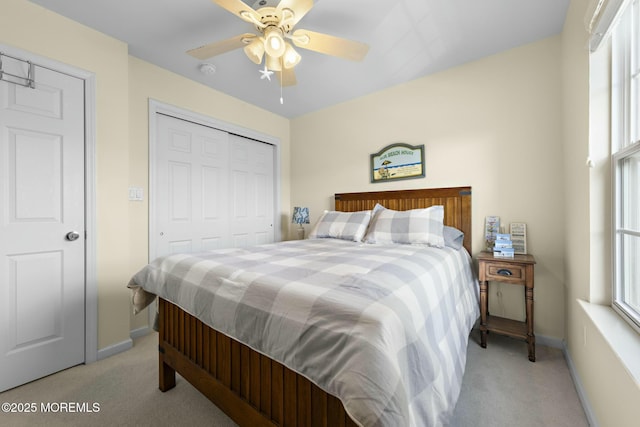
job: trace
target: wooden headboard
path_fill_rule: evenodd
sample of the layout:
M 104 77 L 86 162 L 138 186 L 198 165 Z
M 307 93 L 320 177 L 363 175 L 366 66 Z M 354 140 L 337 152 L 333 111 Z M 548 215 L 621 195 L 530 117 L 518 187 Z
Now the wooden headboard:
M 335 210 L 339 211 L 350 212 L 373 209 L 377 202 L 389 209 L 402 210 L 425 208 L 435 205 L 444 205 L 444 224 L 457 228 L 464 232 L 464 246 L 471 255 L 471 222 L 471 200 L 472 194 L 471 187 L 453 187 L 451 188 L 443 188 L 389 191 L 351 193 L 335 193 Z

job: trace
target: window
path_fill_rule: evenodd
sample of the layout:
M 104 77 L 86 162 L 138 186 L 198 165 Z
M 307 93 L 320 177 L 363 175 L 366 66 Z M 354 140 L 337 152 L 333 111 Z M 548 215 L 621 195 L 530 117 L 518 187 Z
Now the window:
M 613 240 L 614 244 L 613 257 L 614 274 L 613 307 L 640 331 L 640 4 L 640 0 L 628 1 L 611 34 L 612 93 L 611 148 L 612 157 L 614 209 Z

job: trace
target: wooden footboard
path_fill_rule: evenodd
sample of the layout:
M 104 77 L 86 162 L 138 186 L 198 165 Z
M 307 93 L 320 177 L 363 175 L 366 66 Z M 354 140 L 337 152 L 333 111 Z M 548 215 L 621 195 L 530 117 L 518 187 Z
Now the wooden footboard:
M 345 426 L 350 427 L 358 425 L 347 415 L 339 399 L 325 392 L 305 378 L 290 370 L 279 363 L 216 331 L 168 301 L 159 298 L 159 387 L 163 392 L 175 387 L 175 371 L 182 376 L 207 397 L 240 426 L 293 426 L 297 427 L 312 426 Z

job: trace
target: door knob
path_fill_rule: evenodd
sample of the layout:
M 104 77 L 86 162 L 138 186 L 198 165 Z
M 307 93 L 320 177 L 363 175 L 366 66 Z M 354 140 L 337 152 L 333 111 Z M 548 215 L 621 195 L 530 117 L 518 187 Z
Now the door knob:
M 77 240 L 80 236 L 80 234 L 79 233 L 75 231 L 70 231 L 72 232 L 67 233 L 65 237 L 67 241 L 73 241 Z

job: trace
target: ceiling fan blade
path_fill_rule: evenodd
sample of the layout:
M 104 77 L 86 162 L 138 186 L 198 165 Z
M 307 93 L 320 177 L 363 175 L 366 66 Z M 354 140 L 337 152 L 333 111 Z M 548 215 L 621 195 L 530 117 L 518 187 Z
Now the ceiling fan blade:
M 313 0 L 281 0 L 276 9 L 279 13 L 283 10 L 288 9 L 293 12 L 293 18 L 285 22 L 291 27 L 291 28 L 305 16 L 314 5 Z
M 295 31 L 291 37 L 294 44 L 298 47 L 354 61 L 361 61 L 366 55 L 370 47 L 363 43 L 349 40 L 321 33 L 301 29 Z
M 253 23 L 256 21 L 260 22 L 261 15 L 256 12 L 253 8 L 249 6 L 241 0 L 210 0 L 214 3 L 225 9 L 235 15 L 248 22 Z
M 293 68 L 289 69 L 285 69 L 282 71 L 276 71 L 278 78 L 282 83 L 282 86 L 292 86 L 297 84 L 297 81 L 294 70 Z
M 204 60 L 223 53 L 246 46 L 247 43 L 257 37 L 256 34 L 246 33 L 226 40 L 215 42 L 187 51 L 188 54 L 198 59 Z

